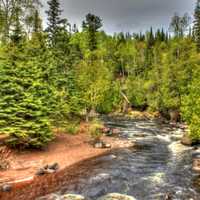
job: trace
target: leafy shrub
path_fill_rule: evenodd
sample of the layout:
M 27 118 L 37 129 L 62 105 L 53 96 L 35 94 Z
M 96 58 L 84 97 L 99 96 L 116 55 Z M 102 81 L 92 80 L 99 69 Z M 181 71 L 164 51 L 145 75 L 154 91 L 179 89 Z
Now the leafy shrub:
M 103 123 L 98 119 L 94 119 L 90 122 L 88 130 L 91 136 L 94 141 L 99 141 L 102 135 L 102 131 L 101 131 L 103 127 Z
M 192 83 L 189 88 L 189 94 L 183 98 L 182 112 L 184 120 L 189 124 L 190 131 L 190 135 L 194 142 L 199 142 L 200 140 L 200 85 L 198 73 L 197 75 L 196 79 L 194 76 L 194 79 Z
M 191 139 L 195 142 L 199 142 L 200 140 L 200 117 L 198 116 L 193 116 L 192 121 L 191 119 L 191 124 L 189 126 L 190 131 L 190 135 Z

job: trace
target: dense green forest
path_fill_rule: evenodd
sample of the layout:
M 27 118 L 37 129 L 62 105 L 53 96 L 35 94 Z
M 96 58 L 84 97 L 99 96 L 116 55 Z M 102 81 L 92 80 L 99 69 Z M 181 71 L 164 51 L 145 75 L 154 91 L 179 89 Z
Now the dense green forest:
M 191 26 L 193 19 L 186 14 L 182 16 L 175 13 L 172 17 L 168 32 L 161 27 L 158 31 L 151 28 L 144 33 L 117 33 L 113 35 L 106 34 L 103 30 L 103 20 L 99 17 L 92 14 L 87 14 L 80 30 L 62 17 L 59 0 L 52 0 L 48 1 L 49 8 L 46 13 L 48 19 L 47 28 L 42 28 L 42 20 L 40 12 L 42 4 L 37 0 L 0 0 L 0 133 L 9 135 L 8 144 L 13 146 L 40 147 L 51 141 L 54 137 L 53 131 L 57 127 L 66 127 L 73 132 L 79 119 L 93 111 L 103 114 L 114 112 L 126 112 L 128 107 L 135 109 L 153 111 L 159 111 L 163 116 L 168 117 L 170 111 L 177 111 L 181 113 L 181 120 L 187 122 L 190 128 L 190 135 L 194 141 L 200 141 L 200 7 L 200 0 L 198 0 L 195 9 L 193 26 Z

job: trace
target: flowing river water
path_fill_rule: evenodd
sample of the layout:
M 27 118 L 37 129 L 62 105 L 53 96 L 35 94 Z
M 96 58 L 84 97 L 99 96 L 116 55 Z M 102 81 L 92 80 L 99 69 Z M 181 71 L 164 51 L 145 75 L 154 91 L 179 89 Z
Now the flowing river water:
M 79 177 L 77 181 L 63 189 L 59 193 L 73 193 L 80 194 L 90 199 L 95 200 L 108 193 L 115 192 L 132 196 L 139 200 L 200 200 L 200 191 L 196 190 L 194 186 L 193 181 L 196 175 L 192 170 L 192 148 L 184 146 L 180 144 L 180 139 L 183 133 L 182 129 L 173 128 L 168 125 L 163 125 L 155 121 L 137 120 L 129 120 L 122 118 L 110 118 L 106 117 L 104 120 L 107 126 L 117 128 L 121 130 L 121 136 L 133 141 L 137 144 L 137 148 L 132 148 L 116 150 L 107 155 L 102 156 L 94 160 L 92 165 L 87 168 L 89 169 Z

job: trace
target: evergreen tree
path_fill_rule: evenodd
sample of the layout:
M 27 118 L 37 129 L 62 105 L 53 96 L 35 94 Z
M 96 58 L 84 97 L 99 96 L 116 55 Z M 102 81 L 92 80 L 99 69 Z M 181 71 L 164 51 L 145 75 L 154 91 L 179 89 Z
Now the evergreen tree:
M 153 29 L 151 26 L 149 33 L 148 31 L 146 35 L 147 44 L 147 48 L 150 49 L 152 48 L 155 42 L 154 34 Z
M 60 8 L 60 4 L 59 0 L 50 0 L 47 2 L 49 6 L 49 10 L 46 11 L 48 18 L 48 26 L 46 30 L 47 31 L 49 35 L 50 43 L 54 46 L 56 44 L 57 40 L 57 35 L 60 30 L 64 27 L 65 27 L 66 23 L 66 19 L 62 19 L 61 17 L 62 11 Z
M 33 33 L 37 33 L 42 31 L 42 21 L 40 17 L 39 11 L 37 10 L 34 11 L 33 22 Z
M 194 24 L 193 28 L 194 36 L 196 43 L 198 52 L 199 50 L 200 52 L 200 0 L 197 0 L 195 11 L 194 16 Z
M 90 51 L 93 51 L 97 49 L 97 34 L 98 30 L 102 27 L 102 22 L 101 18 L 90 13 L 86 15 L 86 18 L 82 25 L 84 30 L 86 30 L 88 33 L 88 47 Z
M 11 40 L 15 43 L 19 43 L 23 36 L 22 25 L 21 26 L 20 18 L 21 8 L 18 6 L 16 9 L 14 17 L 15 20 L 14 21 L 13 27 L 14 25 L 13 31 L 11 35 Z
M 1 61 L 0 75 L 1 73 L 0 86 L 1 84 L 0 91 L 0 133 L 7 134 L 11 137 L 7 141 L 11 146 L 16 147 L 31 148 L 29 147 L 39 148 L 45 145 L 53 139 L 53 135 L 51 130 L 49 118 L 52 98 L 54 96 L 46 78 L 46 72 L 45 68 L 42 64 L 41 55 L 36 56 L 34 52 L 42 52 L 40 48 L 36 49 L 31 49 L 32 53 L 30 52 L 25 44 L 20 44 L 20 46 L 9 47 L 2 51 L 1 50 L 1 56 L 5 57 Z

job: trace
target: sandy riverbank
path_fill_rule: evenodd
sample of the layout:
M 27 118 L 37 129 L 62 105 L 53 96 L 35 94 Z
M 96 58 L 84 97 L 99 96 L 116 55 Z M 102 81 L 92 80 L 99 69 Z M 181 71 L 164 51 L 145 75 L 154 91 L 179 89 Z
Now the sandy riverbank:
M 67 178 L 68 180 L 72 175 L 76 176 L 77 172 L 81 170 L 81 166 L 85 164 L 83 162 L 99 156 L 105 154 L 114 149 L 121 148 L 129 147 L 133 144 L 127 140 L 111 137 L 103 137 L 103 140 L 107 143 L 111 144 L 112 147 L 109 149 L 96 149 L 92 147 L 89 143 L 91 139 L 89 135 L 85 133 L 81 133 L 74 136 L 66 134 L 61 134 L 57 135 L 56 139 L 44 150 L 40 151 L 22 151 L 20 152 L 16 151 L 12 152 L 10 159 L 11 161 L 11 167 L 8 171 L 0 172 L 0 184 L 11 184 L 12 188 L 11 192 L 0 192 L 0 200 L 6 200 L 10 199 L 15 200 L 28 200 L 35 199 L 36 196 L 44 195 L 48 193 L 53 192 L 63 185 Z M 46 175 L 39 177 L 35 175 L 36 171 L 47 164 L 59 163 L 59 171 L 53 174 Z

